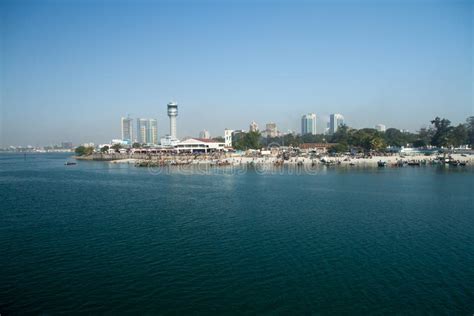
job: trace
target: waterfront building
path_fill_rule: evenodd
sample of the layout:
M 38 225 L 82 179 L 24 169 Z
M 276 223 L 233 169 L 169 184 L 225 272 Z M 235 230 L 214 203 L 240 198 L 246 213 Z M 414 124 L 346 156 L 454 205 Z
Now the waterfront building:
M 176 146 L 179 142 L 180 141 L 175 138 L 173 138 L 169 135 L 165 135 L 167 136 L 161 138 L 160 142 L 161 146 L 168 147 L 172 147 Z
M 204 139 L 210 139 L 211 137 L 209 131 L 205 130 L 204 130 L 200 132 L 199 137 L 199 138 Z
M 332 114 L 330 115 L 329 128 L 329 134 L 333 134 L 337 131 L 338 127 L 344 124 L 344 117 L 340 114 Z
M 382 124 L 377 124 L 375 127 L 376 130 L 380 132 L 385 132 L 386 130 L 386 126 Z
M 272 122 L 266 124 L 266 136 L 269 137 L 276 137 L 278 136 L 278 132 L 277 128 L 276 123 Z
M 194 138 L 190 138 L 185 140 L 178 143 L 175 147 L 177 152 L 200 153 L 205 153 L 223 151 L 225 147 L 225 143 L 216 141 L 209 139 Z
M 129 143 L 133 142 L 133 119 L 129 117 L 122 117 L 121 120 L 121 138 L 123 141 L 127 141 Z
M 235 131 L 230 129 L 225 129 L 224 133 L 225 147 L 232 147 L 232 133 Z
M 308 134 L 315 135 L 316 135 L 316 118 L 317 120 L 316 114 L 312 113 L 304 115 L 303 114 L 301 121 L 301 134 L 304 135 Z
M 178 115 L 178 105 L 177 103 L 172 101 L 167 104 L 167 111 L 170 121 L 170 134 L 169 134 L 172 138 L 177 139 L 177 124 L 176 119 Z
M 254 121 L 253 120 L 249 127 L 249 131 L 252 132 L 257 132 L 259 129 L 258 124 Z
M 158 135 L 157 120 L 153 119 L 137 118 L 137 142 L 143 144 L 148 144 L 157 145 L 158 143 Z

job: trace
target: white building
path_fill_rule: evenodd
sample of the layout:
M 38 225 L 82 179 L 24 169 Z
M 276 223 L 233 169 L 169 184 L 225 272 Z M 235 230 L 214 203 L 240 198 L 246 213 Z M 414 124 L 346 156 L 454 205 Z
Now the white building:
M 340 114 L 332 114 L 330 115 L 329 128 L 329 134 L 333 134 L 337 131 L 338 127 L 344 124 L 344 117 Z
M 175 139 L 177 139 L 177 127 L 176 118 L 178 115 L 178 104 L 175 102 L 169 102 L 167 105 L 167 111 L 170 121 L 170 136 Z
M 254 121 L 253 120 L 249 127 L 249 131 L 251 132 L 255 132 L 259 130 L 258 124 Z
M 199 138 L 204 139 L 210 139 L 211 137 L 209 131 L 205 130 L 204 130 L 200 132 L 199 137 Z
M 112 139 L 111 142 L 112 145 L 118 144 L 121 145 L 129 145 L 129 142 L 125 140 L 119 139 Z
M 269 137 L 276 137 L 278 136 L 278 132 L 277 128 L 276 123 L 272 122 L 266 124 L 266 136 Z
M 224 133 L 225 147 L 232 147 L 232 135 L 234 131 L 235 130 L 225 129 Z
M 179 142 L 180 141 L 176 139 L 169 135 L 165 135 L 167 136 L 161 138 L 160 142 L 161 146 L 169 147 L 173 147 L 177 145 Z
M 304 115 L 303 114 L 301 121 L 301 134 L 304 135 L 308 134 L 315 135 L 316 135 L 316 118 L 317 120 L 316 114 L 312 113 Z
M 385 132 L 386 130 L 386 126 L 382 124 L 377 124 L 375 127 L 376 130 L 380 132 Z
M 180 142 L 175 146 L 176 152 L 205 153 L 220 151 L 224 151 L 225 143 L 219 142 L 213 140 L 207 139 L 191 138 Z

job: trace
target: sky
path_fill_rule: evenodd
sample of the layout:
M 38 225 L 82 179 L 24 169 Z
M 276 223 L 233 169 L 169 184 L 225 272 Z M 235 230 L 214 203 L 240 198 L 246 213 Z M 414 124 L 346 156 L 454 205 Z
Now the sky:
M 448 118 L 455 125 L 474 114 L 473 91 L 474 6 L 472 1 L 417 0 L 413 1 L 263 1 L 78 1 L 0 1 L 0 57 L 1 145 L 50 145 L 64 141 L 105 143 L 120 136 L 120 117 L 126 116 L 158 119 L 159 138 L 170 132 L 166 104 L 173 99 L 179 104 L 178 137 L 196 136 L 205 128 L 214 136 L 223 135 L 224 129 L 248 129 L 250 122 L 256 121 L 262 130 L 266 122 L 276 122 L 280 131 L 300 130 L 301 115 L 315 112 L 318 117 L 318 132 L 323 130 L 330 113 L 342 113 L 350 127 L 373 127 L 378 124 L 416 131 L 437 116 Z

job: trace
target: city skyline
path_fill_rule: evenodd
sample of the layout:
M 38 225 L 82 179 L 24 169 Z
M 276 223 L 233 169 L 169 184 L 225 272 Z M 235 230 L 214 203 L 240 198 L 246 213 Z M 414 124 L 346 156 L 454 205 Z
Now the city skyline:
M 213 136 L 222 136 L 225 128 L 244 129 L 253 120 L 261 125 L 274 121 L 281 131 L 299 130 L 302 113 L 318 113 L 318 134 L 331 113 L 343 113 L 349 126 L 356 128 L 373 127 L 377 124 L 415 131 L 437 116 L 449 118 L 453 124 L 461 123 L 473 113 L 472 69 L 472 3 L 467 1 L 390 2 L 379 4 L 370 2 L 348 3 L 269 2 L 252 5 L 244 3 L 222 4 L 203 2 L 191 5 L 164 3 L 119 3 L 112 6 L 102 2 L 79 3 L 17 2 L 7 1 L 0 4 L 2 28 L 2 76 L 1 145 L 43 145 L 71 140 L 74 144 L 91 141 L 99 143 L 118 137 L 122 133 L 116 119 L 127 112 L 134 117 L 152 117 L 158 119 L 158 137 L 168 134 L 168 119 L 163 105 L 173 98 L 180 102 L 179 137 L 197 135 L 204 126 Z M 174 16 L 180 16 L 180 24 L 174 24 Z

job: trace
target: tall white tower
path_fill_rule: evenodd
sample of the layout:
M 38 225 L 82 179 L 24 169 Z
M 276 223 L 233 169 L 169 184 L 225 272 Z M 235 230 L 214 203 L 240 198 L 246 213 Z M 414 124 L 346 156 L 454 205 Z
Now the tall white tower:
M 170 136 L 175 139 L 177 138 L 177 133 L 176 118 L 178 114 L 178 104 L 172 101 L 167 104 L 167 109 L 168 115 L 170 119 Z

